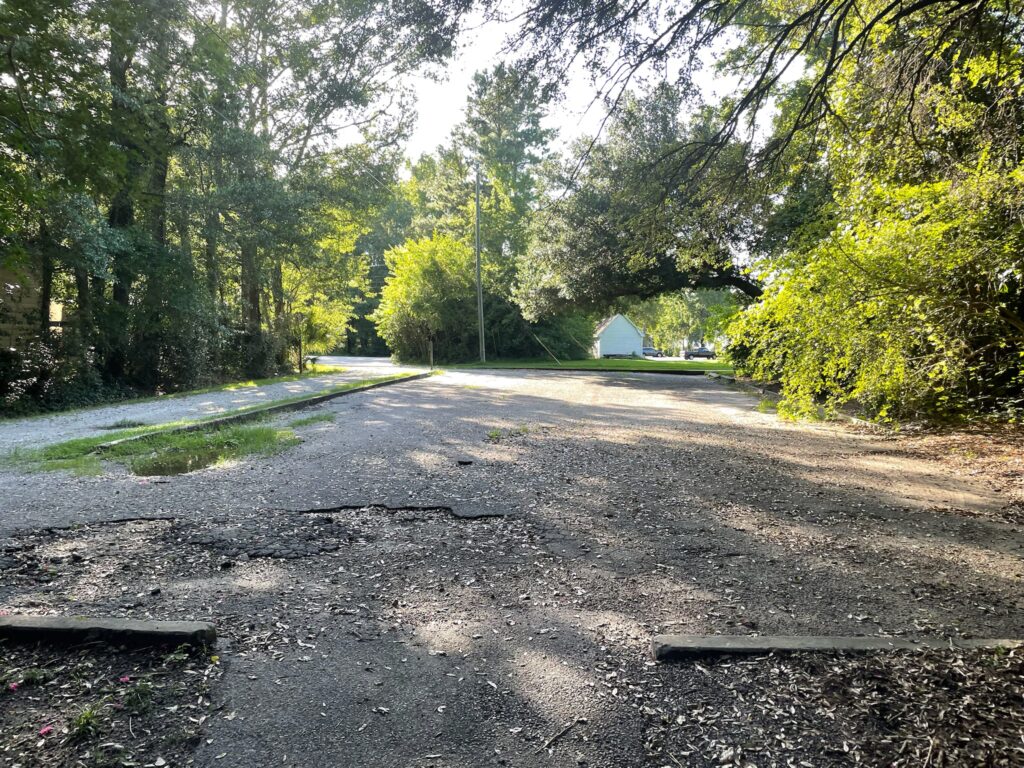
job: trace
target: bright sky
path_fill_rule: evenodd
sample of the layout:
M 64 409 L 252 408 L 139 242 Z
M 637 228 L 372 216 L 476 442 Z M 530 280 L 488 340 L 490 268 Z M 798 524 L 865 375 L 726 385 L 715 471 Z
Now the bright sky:
M 422 76 L 410 82 L 417 97 L 418 121 L 406 149 L 407 157 L 414 160 L 445 142 L 454 127 L 464 119 L 467 96 L 473 74 L 477 71 L 491 68 L 501 60 L 503 47 L 507 34 L 513 30 L 513 25 L 490 22 L 464 31 L 460 39 L 458 53 L 449 63 L 441 83 Z M 553 105 L 546 119 L 546 127 L 558 130 L 557 150 L 582 135 L 590 136 L 597 132 L 605 115 L 604 104 L 594 101 L 595 89 L 585 71 L 578 67 L 568 78 L 561 101 Z M 706 100 L 715 101 L 732 90 L 736 84 L 735 78 L 719 78 L 708 69 L 696 78 Z
M 411 83 L 417 98 L 418 121 L 406 149 L 407 156 L 414 160 L 424 153 L 428 153 L 447 140 L 453 128 L 464 119 L 467 97 L 474 72 L 491 68 L 502 60 L 501 52 L 507 33 L 513 28 L 509 25 L 491 22 L 461 34 L 457 55 L 450 61 L 440 83 L 425 77 L 418 77 Z M 558 130 L 560 142 L 568 141 L 584 132 L 592 133 L 599 126 L 603 113 L 599 104 L 587 111 L 593 92 L 586 78 L 578 74 L 567 86 L 565 101 L 554 106 L 546 121 L 546 127 Z

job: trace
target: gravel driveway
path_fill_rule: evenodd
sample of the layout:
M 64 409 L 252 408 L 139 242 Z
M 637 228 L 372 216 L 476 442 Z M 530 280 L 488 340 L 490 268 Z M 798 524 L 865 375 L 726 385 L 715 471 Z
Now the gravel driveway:
M 22 419 L 0 421 L 0 454 L 17 447 L 36 447 L 72 439 L 98 435 L 125 421 L 148 425 L 209 416 L 227 411 L 302 394 L 311 394 L 346 381 L 385 375 L 411 369 L 395 366 L 386 359 L 337 357 L 322 357 L 320 364 L 346 367 L 345 372 L 261 386 L 250 386 L 189 396 L 176 396 L 134 403 L 124 403 Z
M 909 454 L 901 440 L 835 426 L 787 423 L 757 409 L 757 400 L 704 378 L 629 374 L 462 371 L 334 401 L 319 408 L 335 419 L 299 429 L 304 443 L 280 455 L 158 480 L 134 477 L 115 466 L 103 477 L 0 474 L 0 539 L 12 553 L 0 578 L 0 609 L 21 612 L 80 612 L 122 616 L 213 620 L 225 641 L 219 653 L 225 668 L 195 761 L 203 766 L 598 766 L 602 767 L 920 765 L 930 765 L 1020 764 L 1019 664 L 958 656 L 769 658 L 674 665 L 654 665 L 648 645 L 654 633 L 875 634 L 1022 636 L 1023 536 L 1004 495 L 983 478 L 957 475 L 941 462 Z

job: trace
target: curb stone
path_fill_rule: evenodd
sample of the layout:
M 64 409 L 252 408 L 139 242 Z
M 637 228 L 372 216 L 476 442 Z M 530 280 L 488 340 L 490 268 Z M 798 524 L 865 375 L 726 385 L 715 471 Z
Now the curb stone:
M 675 661 L 708 656 L 731 654 L 760 655 L 807 651 L 815 652 L 921 650 L 1024 648 L 1024 640 L 1013 639 L 957 638 L 912 638 L 849 636 L 790 636 L 656 635 L 652 641 L 652 652 L 657 661 Z
M 206 622 L 176 621 L 148 621 L 128 619 L 111 619 L 76 616 L 65 617 L 59 616 L 18 615 L 14 616 L 0 616 L 0 637 L 17 641 L 39 641 L 56 644 L 64 644 L 100 640 L 119 645 L 173 645 L 188 644 L 200 646 L 213 645 L 216 641 L 216 631 L 213 624 Z
M 226 425 L 261 418 L 267 415 L 298 410 L 317 405 L 342 396 L 359 393 L 386 386 L 419 380 L 432 376 L 432 371 L 370 384 L 355 388 L 313 396 L 305 399 L 262 408 L 162 430 L 158 430 L 100 444 L 94 449 L 100 453 L 116 446 L 153 437 L 157 435 L 164 435 L 200 431 L 211 428 L 216 429 Z

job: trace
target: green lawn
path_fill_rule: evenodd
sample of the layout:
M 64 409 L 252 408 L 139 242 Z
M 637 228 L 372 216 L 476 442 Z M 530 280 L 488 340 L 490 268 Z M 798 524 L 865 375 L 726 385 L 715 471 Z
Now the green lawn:
M 597 370 L 641 372 L 682 371 L 732 373 L 732 366 L 724 362 L 704 360 L 686 361 L 673 361 L 638 359 L 599 359 L 563 360 L 560 365 L 549 359 L 526 359 L 524 360 L 505 360 L 489 361 L 485 364 L 477 363 L 453 364 L 445 367 L 452 369 L 475 368 L 518 368 L 564 370 Z
M 251 454 L 271 455 L 298 443 L 299 440 L 291 430 L 263 425 L 236 425 L 193 432 L 166 432 L 156 433 L 137 441 L 118 444 L 100 454 L 92 446 L 64 444 L 38 450 L 36 468 L 46 470 L 67 470 L 79 475 L 97 475 L 103 473 L 101 460 L 115 461 L 127 465 L 133 474 L 145 476 L 182 474 Z

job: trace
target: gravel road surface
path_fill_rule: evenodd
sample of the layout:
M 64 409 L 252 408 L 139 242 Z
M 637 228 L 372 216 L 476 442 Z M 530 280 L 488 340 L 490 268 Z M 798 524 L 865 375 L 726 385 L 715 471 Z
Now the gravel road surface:
M 797 634 L 1024 635 L 1021 584 L 1024 537 L 1003 488 L 906 449 L 902 439 L 823 424 L 793 424 L 757 410 L 757 399 L 705 378 L 630 374 L 459 371 L 333 401 L 318 408 L 335 419 L 298 429 L 304 443 L 273 458 L 251 458 L 177 477 L 140 479 L 113 465 L 103 477 L 0 473 L 0 541 L 8 550 L 0 575 L 0 610 L 214 621 L 225 641 L 219 652 L 224 669 L 195 759 L 199 766 L 326 766 L 476 768 L 483 766 L 770 766 L 923 765 L 1020 764 L 1019 680 L 1017 662 L 907 655 L 885 662 L 843 657 L 656 665 L 649 654 L 654 633 Z

